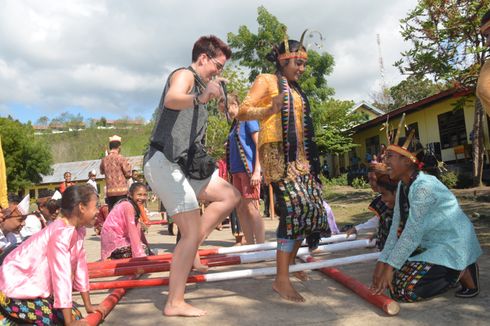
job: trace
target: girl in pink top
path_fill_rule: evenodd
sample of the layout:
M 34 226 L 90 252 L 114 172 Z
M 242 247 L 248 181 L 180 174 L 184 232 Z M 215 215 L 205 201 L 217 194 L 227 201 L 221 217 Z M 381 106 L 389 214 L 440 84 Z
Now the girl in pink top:
M 129 190 L 128 199 L 118 202 L 109 213 L 102 227 L 101 236 L 101 260 L 112 259 L 116 259 L 147 256 L 149 252 L 148 244 L 142 232 L 142 227 L 145 227 L 140 218 L 142 214 L 141 212 L 147 199 L 147 189 L 145 185 L 136 181 L 131 186 Z
M 76 185 L 66 189 L 63 195 L 61 203 L 62 218 L 56 220 L 47 227 L 33 235 L 8 255 L 0 269 L 0 312 L 7 319 L 17 324 L 54 325 L 80 325 L 81 313 L 72 303 L 72 293 L 73 289 L 80 291 L 87 313 L 93 312 L 99 309 L 92 306 L 89 295 L 89 282 L 85 251 L 83 247 L 86 226 L 93 226 L 97 207 L 98 196 L 90 185 Z

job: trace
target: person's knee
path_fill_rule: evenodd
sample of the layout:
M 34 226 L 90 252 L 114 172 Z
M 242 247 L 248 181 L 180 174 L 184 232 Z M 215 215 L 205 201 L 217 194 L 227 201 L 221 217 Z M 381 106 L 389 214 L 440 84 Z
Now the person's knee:
M 239 204 L 241 199 L 241 195 L 240 193 L 235 187 L 231 186 L 229 189 L 227 196 L 226 195 L 227 200 L 229 200 L 233 207 L 235 207 Z

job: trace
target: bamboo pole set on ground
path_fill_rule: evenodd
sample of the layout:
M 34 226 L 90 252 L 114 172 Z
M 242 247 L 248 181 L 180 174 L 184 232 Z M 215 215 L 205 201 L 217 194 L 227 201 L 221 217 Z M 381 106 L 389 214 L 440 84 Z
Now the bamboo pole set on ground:
M 144 257 L 123 259 L 94 262 L 88 263 L 88 270 L 94 270 L 104 268 L 113 268 L 123 266 L 130 266 L 121 264 L 138 262 L 136 264 L 132 264 L 132 266 L 136 266 L 145 264 L 150 261 L 170 262 L 172 258 L 172 253 L 163 253 L 165 254 Z M 267 243 L 240 246 L 224 247 L 199 250 L 200 257 L 221 255 L 256 251 L 276 249 L 277 247 L 277 242 L 265 242 Z M 322 238 L 320 242 L 322 244 L 332 243 L 355 240 L 356 236 L 350 236 L 348 237 L 344 234 L 339 234 L 326 238 Z
M 89 278 L 95 278 L 128 275 L 169 271 L 170 269 L 170 261 L 154 261 L 143 265 L 123 265 L 112 268 L 96 269 L 89 270 Z M 217 255 L 219 256 L 208 256 L 202 260 L 202 263 L 211 267 L 242 264 L 274 260 L 276 256 L 276 250 L 263 251 L 246 253 L 240 253 L 229 256 Z M 374 241 L 365 239 L 319 246 L 314 252 L 323 252 L 330 253 L 347 250 L 371 247 L 375 245 Z M 300 248 L 297 255 L 304 255 L 309 253 L 308 248 Z
M 384 295 L 374 295 L 368 287 L 359 281 L 352 277 L 345 274 L 339 270 L 335 268 L 329 267 L 319 268 L 319 271 L 343 285 L 352 291 L 363 299 L 379 308 L 389 315 L 393 316 L 398 314 L 400 310 L 400 307 L 398 303 L 390 298 Z M 309 262 L 314 262 L 318 260 L 308 255 L 299 257 L 304 261 Z
M 90 290 L 116 289 L 100 304 L 106 316 L 118 302 L 125 293 L 128 288 L 146 287 L 168 285 L 169 281 L 168 277 L 139 280 L 135 279 L 142 274 L 169 271 L 173 254 L 165 253 L 163 255 L 89 263 L 89 274 L 90 278 L 130 275 L 130 279 L 91 283 Z M 365 300 L 381 309 L 390 316 L 397 315 L 400 309 L 398 303 L 383 295 L 379 296 L 373 295 L 365 285 L 353 278 L 332 267 L 375 260 L 380 256 L 378 252 L 325 260 L 316 260 L 310 256 L 309 249 L 304 247 L 299 249 L 298 256 L 307 262 L 290 266 L 290 272 L 309 270 L 318 270 L 350 289 Z M 200 250 L 201 261 L 210 267 L 242 264 L 273 260 L 275 259 L 277 242 L 271 242 L 262 244 Z M 276 267 L 247 269 L 188 276 L 187 283 L 193 283 L 212 282 L 272 275 L 276 275 Z M 354 241 L 355 237 L 348 237 L 344 234 L 322 239 L 321 243 L 328 243 L 318 247 L 317 251 L 330 253 L 346 250 L 374 247 L 375 242 L 366 239 Z M 91 313 L 84 320 L 90 325 L 97 325 L 105 318 L 99 313 Z
M 262 276 L 275 275 L 276 273 L 276 267 L 267 267 L 265 268 L 251 269 L 214 273 L 196 275 L 188 277 L 187 282 L 190 283 L 215 282 L 219 281 Z M 333 259 L 301 264 L 291 265 L 290 268 L 290 273 L 294 272 L 343 265 L 375 260 L 379 257 L 379 253 L 372 253 Z M 90 290 L 96 290 L 118 288 L 131 288 L 168 285 L 169 280 L 167 276 L 163 278 L 158 278 L 142 280 L 131 280 L 115 281 L 91 283 L 90 286 Z

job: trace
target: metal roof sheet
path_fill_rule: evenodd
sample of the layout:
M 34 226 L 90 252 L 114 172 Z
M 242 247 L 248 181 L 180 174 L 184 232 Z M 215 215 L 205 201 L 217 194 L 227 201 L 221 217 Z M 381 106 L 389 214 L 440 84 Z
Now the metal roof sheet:
M 84 181 L 88 180 L 88 174 L 91 170 L 95 170 L 97 172 L 96 179 L 104 179 L 104 175 L 101 174 L 99 168 L 101 159 L 95 160 L 79 161 L 71 162 L 57 163 L 52 166 L 53 170 L 53 175 L 43 175 L 43 178 L 40 184 L 60 183 L 64 181 L 64 177 L 63 176 L 65 172 L 70 172 L 72 176 L 72 181 Z M 133 169 L 140 170 L 142 169 L 143 156 L 134 156 L 130 157 L 127 157 Z

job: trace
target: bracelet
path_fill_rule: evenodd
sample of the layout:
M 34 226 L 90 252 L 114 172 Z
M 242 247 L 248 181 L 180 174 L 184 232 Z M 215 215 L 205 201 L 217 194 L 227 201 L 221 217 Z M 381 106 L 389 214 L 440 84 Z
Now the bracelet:
M 201 102 L 198 97 L 201 94 L 197 94 L 193 99 L 193 103 L 195 107 L 196 106 L 207 104 L 202 102 Z

